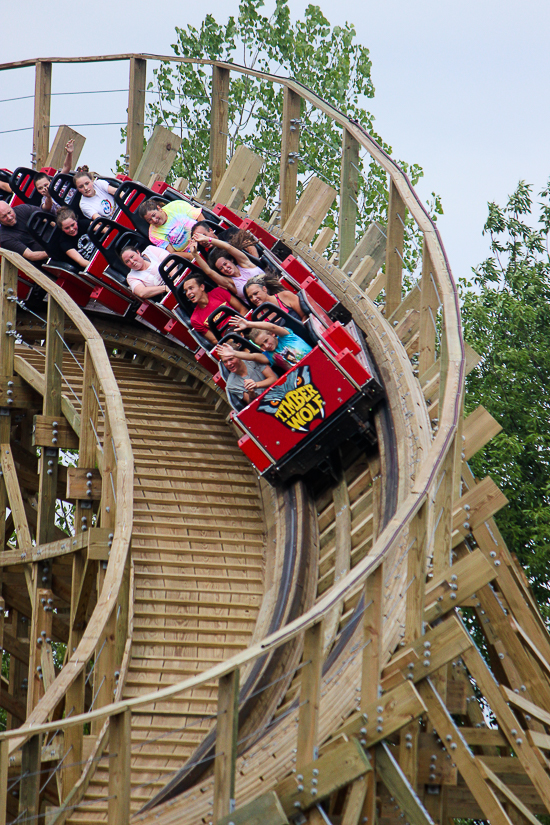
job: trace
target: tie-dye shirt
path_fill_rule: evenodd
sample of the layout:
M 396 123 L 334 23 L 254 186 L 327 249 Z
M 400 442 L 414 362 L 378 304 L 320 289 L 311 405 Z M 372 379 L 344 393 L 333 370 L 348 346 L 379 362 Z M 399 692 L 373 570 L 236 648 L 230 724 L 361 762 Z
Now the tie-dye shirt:
M 182 200 L 178 200 L 165 204 L 162 209 L 168 216 L 166 222 L 161 226 L 149 226 L 149 238 L 154 245 L 164 248 L 170 245 L 177 251 L 183 251 L 187 246 L 190 240 L 190 231 L 201 215 L 201 210 Z

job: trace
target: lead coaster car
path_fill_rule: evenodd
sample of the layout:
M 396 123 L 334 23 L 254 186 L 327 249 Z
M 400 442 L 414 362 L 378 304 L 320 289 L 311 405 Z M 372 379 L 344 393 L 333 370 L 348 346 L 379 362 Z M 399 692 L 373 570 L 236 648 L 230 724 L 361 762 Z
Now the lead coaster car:
M 320 463 L 321 458 L 332 451 L 345 440 L 358 435 L 372 443 L 377 439 L 371 420 L 371 410 L 383 396 L 383 389 L 376 379 L 366 351 L 338 321 L 321 333 L 311 352 L 240 412 L 231 412 L 231 420 L 244 434 L 239 440 L 239 447 L 254 465 L 261 476 L 273 485 L 287 481 L 296 475 L 303 476 Z

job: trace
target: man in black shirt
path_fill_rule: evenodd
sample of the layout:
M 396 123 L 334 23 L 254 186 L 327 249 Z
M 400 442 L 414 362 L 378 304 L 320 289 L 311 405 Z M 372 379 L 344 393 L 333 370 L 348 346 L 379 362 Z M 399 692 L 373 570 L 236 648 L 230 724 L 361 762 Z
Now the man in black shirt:
M 32 214 L 38 207 L 22 204 L 12 207 L 5 202 L 0 202 L 0 246 L 4 248 L 18 253 L 33 263 L 38 264 L 46 260 L 48 255 L 33 238 L 27 228 L 27 222 Z

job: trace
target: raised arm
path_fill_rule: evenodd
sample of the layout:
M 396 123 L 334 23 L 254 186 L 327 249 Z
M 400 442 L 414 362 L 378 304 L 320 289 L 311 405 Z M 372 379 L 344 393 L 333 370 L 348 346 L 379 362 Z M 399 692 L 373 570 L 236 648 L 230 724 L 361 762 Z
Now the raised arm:
M 251 329 L 261 329 L 272 333 L 278 336 L 286 336 L 290 332 L 286 328 L 266 321 L 253 321 L 243 318 L 236 318 L 234 317 L 229 320 L 230 325 L 237 328 L 239 331 L 243 331 L 248 328 Z
M 223 354 L 232 355 L 242 360 L 254 361 L 260 364 L 265 365 L 269 364 L 268 358 L 262 353 L 255 353 L 238 350 L 234 350 L 229 344 L 217 345 L 216 352 L 221 359 Z
M 245 253 L 225 241 L 198 233 L 195 233 L 195 238 L 199 243 L 204 242 L 210 242 L 212 246 L 222 249 L 227 252 L 235 259 L 236 263 L 244 268 L 254 268 L 254 263 L 253 265 Z
M 222 287 L 228 291 L 233 295 L 237 294 L 236 286 L 234 279 L 223 275 L 209 266 L 202 256 L 194 253 L 192 259 L 193 262 L 212 280 L 219 286 Z
M 65 151 L 66 153 L 63 165 L 61 171 L 62 173 L 67 174 L 71 171 L 72 167 L 73 156 L 74 148 L 74 139 L 70 139 L 65 146 Z

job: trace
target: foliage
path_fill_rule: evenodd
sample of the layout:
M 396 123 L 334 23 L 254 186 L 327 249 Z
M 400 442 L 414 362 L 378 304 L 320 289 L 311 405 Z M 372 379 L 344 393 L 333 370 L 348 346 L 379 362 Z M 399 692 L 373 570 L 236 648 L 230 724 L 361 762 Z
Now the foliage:
M 482 362 L 467 379 L 466 405 L 468 412 L 481 403 L 499 422 L 504 429 L 472 461 L 474 474 L 479 477 L 490 474 L 511 502 L 496 518 L 509 549 L 516 553 L 530 580 L 543 610 L 549 617 L 550 611 L 547 565 L 550 553 L 550 397 L 548 393 L 550 378 L 550 261 L 547 245 L 547 236 L 550 229 L 550 185 L 541 193 L 540 214 L 534 222 L 532 187 L 521 181 L 503 208 L 491 202 L 484 231 L 490 238 L 492 255 L 474 270 L 473 287 L 463 282 L 463 319 L 466 339 L 482 356 Z
M 362 100 L 374 97 L 369 50 L 355 41 L 355 27 L 349 23 L 332 28 L 318 6 L 308 5 L 301 20 L 291 22 L 288 0 L 276 0 L 275 10 L 269 18 L 261 14 L 263 0 L 241 0 L 238 15 L 221 25 L 208 13 L 200 27 L 176 28 L 177 41 L 172 47 L 177 56 L 239 63 L 247 68 L 295 78 L 367 129 L 389 154 L 392 150 L 373 130 L 374 117 L 362 108 Z M 210 127 L 211 67 L 198 64 L 163 62 L 154 73 L 154 81 L 148 88 L 155 91 L 155 100 L 148 105 L 148 119 L 152 127 L 159 123 L 179 133 L 183 141 L 179 156 L 172 169 L 172 175 L 185 177 L 190 183 L 190 191 L 196 191 L 208 174 Z M 228 103 L 229 115 L 228 157 L 243 142 L 267 161 L 253 195 L 262 195 L 268 203 L 263 217 L 268 218 L 277 207 L 283 98 L 283 88 L 258 78 L 232 73 Z M 302 102 L 298 195 L 314 173 L 339 191 L 342 129 L 318 110 Z M 367 156 L 361 167 L 357 199 L 359 210 L 358 231 L 363 230 L 374 219 L 386 220 L 387 184 L 385 172 Z M 419 165 L 401 163 L 414 185 L 423 174 Z M 407 264 L 412 272 L 419 257 L 412 243 L 406 245 Z M 336 202 L 326 224 L 335 228 Z M 433 195 L 432 212 L 442 212 L 439 199 Z

